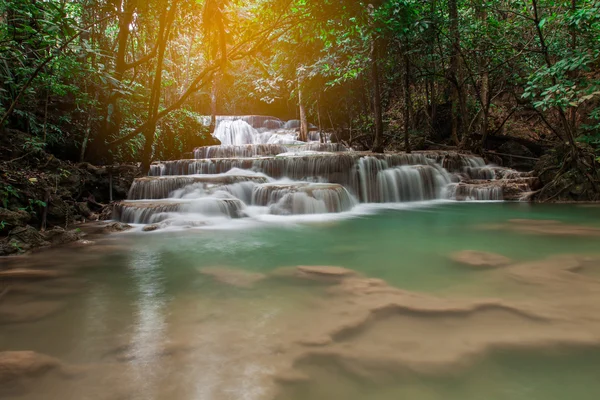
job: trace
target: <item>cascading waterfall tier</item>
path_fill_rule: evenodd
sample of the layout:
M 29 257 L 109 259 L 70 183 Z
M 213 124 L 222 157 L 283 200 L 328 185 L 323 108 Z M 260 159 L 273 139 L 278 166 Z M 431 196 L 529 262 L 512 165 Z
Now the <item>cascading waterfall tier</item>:
M 210 146 L 196 148 L 194 151 L 194 159 L 227 158 L 248 158 L 260 156 L 273 156 L 288 152 L 288 148 L 282 145 L 276 144 L 249 144 L 245 145 L 232 145 Z
M 128 195 L 128 199 L 133 200 L 142 200 L 163 199 L 171 197 L 172 193 L 177 190 L 192 186 L 198 188 L 218 187 L 243 182 L 267 183 L 267 177 L 256 175 L 243 175 L 221 174 L 222 175 L 170 176 L 165 176 L 136 178 L 133 183 Z
M 293 150 L 300 152 L 305 151 L 328 152 L 344 152 L 349 151 L 347 147 L 340 143 L 323 143 L 315 142 L 299 146 Z
M 450 176 L 445 170 L 429 165 L 421 165 L 417 166 L 402 166 L 383 170 L 378 173 L 376 183 L 376 188 L 378 192 L 377 201 L 387 203 L 429 200 L 447 198 L 446 189 L 451 180 Z
M 235 168 L 256 171 L 276 179 L 287 178 L 294 180 L 303 180 L 341 184 L 352 193 L 360 198 L 361 202 L 381 202 L 376 184 L 378 173 L 389 168 L 405 165 L 430 165 L 434 168 L 442 169 L 437 166 L 423 153 L 403 154 L 405 153 L 386 154 L 349 152 L 340 153 L 286 154 L 282 156 L 256 158 L 184 160 L 171 161 L 153 164 L 150 171 L 151 176 L 183 175 L 192 174 L 222 174 Z
M 275 117 L 269 116 L 256 115 L 234 116 L 220 116 L 216 116 L 216 126 L 218 127 L 221 123 L 226 121 L 229 122 L 240 120 L 246 123 L 255 129 L 265 128 L 268 129 L 281 129 L 286 123 Z M 211 116 L 205 116 L 200 120 L 205 126 L 209 126 L 211 121 Z
M 304 214 L 337 213 L 351 210 L 358 202 L 342 185 L 327 183 L 312 183 L 302 182 L 289 184 L 277 183 L 256 186 L 252 195 L 252 204 L 260 206 L 270 206 L 271 213 L 280 215 L 293 214 Z
M 256 129 L 243 120 L 236 120 L 230 121 L 226 120 L 219 123 L 215 131 L 214 136 L 216 138 L 220 141 L 222 145 L 234 145 L 236 146 L 250 144 L 258 144 L 262 143 L 260 135 Z
M 200 214 L 209 217 L 238 218 L 243 217 L 245 205 L 240 199 L 232 198 L 205 197 L 190 201 L 175 201 L 165 200 L 157 202 L 139 201 L 124 201 L 116 204 L 113 213 L 113 218 L 125 223 L 146 224 L 154 224 L 166 221 L 171 218 L 176 217 L 176 213 Z

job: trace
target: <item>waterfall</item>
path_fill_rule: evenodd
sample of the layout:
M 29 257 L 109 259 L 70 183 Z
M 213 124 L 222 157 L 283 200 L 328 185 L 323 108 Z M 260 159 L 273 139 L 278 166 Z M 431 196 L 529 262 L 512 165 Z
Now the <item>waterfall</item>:
M 215 217 L 238 218 L 243 217 L 244 203 L 238 199 L 232 198 L 204 197 L 193 201 L 181 202 L 174 202 L 170 201 L 162 202 L 132 201 L 127 201 L 119 203 L 115 206 L 113 217 L 125 223 L 146 224 L 153 224 L 162 222 L 172 218 L 177 217 L 177 214 L 186 213 L 199 214 L 206 217 Z
M 458 184 L 453 184 L 448 187 L 448 197 L 457 200 L 499 201 L 503 199 L 503 187 L 494 185 L 484 186 L 469 185 L 467 184 L 460 183 Z
M 132 200 L 155 199 L 164 199 L 170 197 L 174 191 L 179 189 L 192 190 L 200 188 L 205 189 L 208 185 L 217 186 L 249 181 L 259 183 L 266 183 L 268 178 L 258 175 L 243 175 L 225 174 L 223 175 L 177 176 L 136 178 L 133 183 L 128 195 L 128 199 Z
M 194 159 L 201 159 L 224 158 L 247 158 L 261 156 L 274 156 L 279 154 L 288 152 L 288 148 L 282 145 L 276 144 L 264 144 L 235 145 L 209 146 L 196 148 L 194 151 Z
M 461 154 L 454 152 L 438 152 L 434 153 L 428 153 L 428 157 L 448 171 L 454 173 L 464 172 L 465 168 L 476 168 L 485 167 L 485 161 L 481 157 L 470 155 Z
M 492 167 L 465 167 L 464 170 L 465 174 L 469 179 L 482 180 L 490 180 L 495 179 L 496 175 L 495 169 Z
M 176 212 L 180 209 L 181 204 L 175 203 L 167 203 L 163 204 L 159 203 L 137 202 L 121 202 L 116 205 L 113 212 L 113 218 L 126 223 L 149 224 L 158 223 L 163 221 L 169 217 L 169 213 Z
M 328 152 L 345 152 L 349 150 L 346 147 L 340 143 L 320 143 L 317 142 L 313 143 L 309 143 L 298 147 L 293 150 L 300 152 L 305 151 Z
M 404 166 L 382 170 L 377 174 L 376 183 L 377 198 L 369 198 L 373 202 L 401 202 L 440 199 L 447 197 L 445 191 L 447 186 L 450 182 L 450 177 L 444 170 L 440 170 L 428 165 L 426 166 Z
M 341 185 L 326 183 L 311 183 L 301 182 L 289 184 L 281 183 L 268 184 L 256 186 L 252 195 L 252 204 L 260 206 L 270 206 L 273 214 L 304 214 L 327 213 L 337 213 L 351 210 L 357 203 L 356 199 Z
M 260 219 L 265 214 L 282 215 L 342 213 L 352 210 L 358 203 L 392 203 L 451 199 L 459 201 L 468 200 L 517 200 L 536 183 L 534 178 L 510 169 L 486 164 L 481 157 L 449 151 L 425 151 L 409 153 L 376 153 L 351 151 L 339 143 L 297 142 L 296 121 L 285 123 L 273 117 L 252 116 L 240 117 L 219 117 L 215 135 L 223 144 L 219 146 L 200 147 L 194 150 L 194 158 L 153 163 L 148 177 L 135 179 L 130 189 L 129 200 L 115 206 L 115 217 L 125 222 L 138 223 L 157 223 L 161 225 L 198 226 L 236 218 Z M 314 132 L 313 138 L 319 138 L 319 132 Z
M 214 133 L 214 137 L 220 141 L 222 145 L 242 145 L 260 143 L 259 138 L 259 133 L 251 126 L 247 122 L 240 120 L 228 121 L 226 120 L 219 123 Z

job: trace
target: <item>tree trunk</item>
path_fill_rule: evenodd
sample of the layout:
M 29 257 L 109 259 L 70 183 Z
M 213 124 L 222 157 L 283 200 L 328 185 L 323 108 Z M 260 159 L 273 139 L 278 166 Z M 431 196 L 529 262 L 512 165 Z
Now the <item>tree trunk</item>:
M 137 5 L 137 0 L 125 0 L 124 10 L 119 16 L 119 31 L 117 37 L 117 52 L 115 62 L 115 68 L 113 77 L 119 82 L 122 80 L 127 69 L 126 56 L 127 48 L 130 32 L 130 28 Z M 105 124 L 103 131 L 98 139 L 102 142 L 106 139 L 110 138 L 119 132 L 122 119 L 118 105 L 119 92 L 111 92 L 109 96 L 106 109 Z M 98 143 L 101 145 L 104 143 Z
M 325 138 L 323 134 L 322 124 L 321 121 L 320 102 L 318 101 L 317 101 L 317 114 L 319 134 L 319 142 L 321 143 L 325 143 Z
M 383 142 L 383 125 L 382 110 L 378 63 L 379 59 L 380 38 L 373 38 L 371 53 L 371 68 L 373 92 L 373 108 L 375 127 L 375 133 L 372 150 L 373 152 L 380 153 L 384 153 Z
M 91 107 L 88 117 L 85 134 L 84 138 L 82 142 L 80 156 L 80 162 L 83 162 L 85 160 L 85 156 L 90 135 L 92 127 L 92 123 L 96 108 L 95 107 Z M 97 103 L 99 94 L 97 90 L 94 99 L 94 105 Z
M 482 150 L 485 151 L 487 146 L 487 142 L 489 133 L 489 113 L 491 104 L 490 103 L 489 78 L 489 74 L 487 70 L 487 64 L 482 74 L 481 87 L 482 114 L 483 115 L 482 119 L 481 128 L 482 139 L 481 146 Z
M 404 141 L 405 151 L 410 154 L 411 151 L 410 142 L 409 138 L 410 132 L 410 124 L 411 102 L 410 77 L 410 61 L 408 53 L 408 48 L 404 48 L 404 62 L 405 66 L 404 81 L 404 97 L 405 102 L 404 123 Z
M 450 81 L 453 86 L 451 103 L 452 117 L 452 139 L 455 144 L 458 145 L 460 141 L 459 136 L 459 129 L 461 129 L 459 121 L 461 104 L 460 87 L 462 83 L 459 80 L 460 57 L 459 52 L 460 40 L 460 36 L 458 24 L 458 15 L 457 0 L 448 0 L 448 6 L 450 22 L 449 32 L 451 43 L 451 55 L 449 75 Z
M 538 10 L 538 4 L 537 0 L 531 0 L 533 11 L 533 15 L 532 22 L 534 23 L 543 56 L 547 67 L 550 68 L 553 66 L 551 59 L 549 50 L 546 44 L 546 41 L 540 25 L 540 18 Z M 562 126 L 565 136 L 574 155 L 577 151 L 577 147 L 575 141 L 575 132 L 573 131 L 574 127 L 571 126 L 567 117 L 564 111 L 561 107 L 556 107 Z M 552 77 L 552 82 L 555 86 L 557 82 L 555 77 Z
M 211 116 L 209 130 L 211 134 L 215 131 L 217 123 L 216 118 L 218 114 L 218 95 L 219 77 L 218 73 L 214 75 L 212 88 L 211 91 Z
M 161 95 L 162 73 L 164 60 L 164 56 L 168 42 L 170 37 L 171 29 L 175 16 L 178 2 L 174 1 L 166 16 L 162 18 L 161 25 L 159 29 L 158 56 L 154 79 L 150 97 L 148 118 L 149 124 L 144 134 L 145 140 L 144 149 L 142 155 L 142 173 L 147 174 L 149 170 L 152 159 L 153 147 L 155 136 L 158 111 Z
M 300 75 L 298 77 L 298 99 L 299 107 L 300 129 L 300 133 L 299 140 L 304 142 L 308 141 L 308 125 L 306 113 L 304 105 L 302 83 L 302 79 Z

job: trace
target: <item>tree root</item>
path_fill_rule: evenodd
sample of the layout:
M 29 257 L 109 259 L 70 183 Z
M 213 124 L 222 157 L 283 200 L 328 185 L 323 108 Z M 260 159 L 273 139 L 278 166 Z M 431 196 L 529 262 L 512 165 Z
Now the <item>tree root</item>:
M 599 187 L 600 181 L 597 170 L 587 162 L 587 158 L 594 160 L 594 154 L 582 149 L 570 149 L 567 153 L 560 167 L 552 166 L 545 169 L 537 174 L 541 178 L 546 172 L 558 169 L 558 171 L 553 179 L 540 190 L 537 197 L 540 202 L 548 202 L 557 198 L 578 184 L 576 182 L 572 182 L 563 187 L 556 192 L 550 195 L 548 192 L 561 186 L 561 180 L 569 173 L 582 176 L 588 181 L 594 193 L 594 197 L 600 196 Z M 595 160 L 591 162 L 595 165 Z M 589 172 L 593 170 L 593 175 Z

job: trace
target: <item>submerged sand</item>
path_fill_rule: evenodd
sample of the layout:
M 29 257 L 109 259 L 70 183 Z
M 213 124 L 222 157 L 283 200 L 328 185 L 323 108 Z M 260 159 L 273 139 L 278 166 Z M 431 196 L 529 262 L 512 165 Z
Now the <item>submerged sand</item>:
M 210 267 L 199 270 L 215 284 L 253 290 L 240 290 L 240 295 L 211 296 L 200 293 L 187 293 L 145 305 L 131 315 L 138 324 L 124 330 L 120 319 L 107 319 L 106 336 L 114 329 L 120 333 L 102 341 L 104 347 L 86 349 L 93 355 L 76 360 L 57 360 L 51 355 L 28 353 L 0 353 L 0 370 L 5 391 L 0 391 L 0 397 L 12 395 L 17 386 L 24 399 L 34 399 L 42 393 L 51 393 L 46 398 L 76 399 L 87 393 L 98 393 L 100 399 L 124 398 L 277 399 L 286 399 L 287 388 L 311 384 L 316 377 L 310 373 L 310 366 L 331 365 L 353 379 L 375 383 L 417 376 L 451 376 L 460 374 L 495 352 L 550 351 L 600 348 L 600 281 L 594 274 L 600 270 L 600 257 L 585 255 L 560 255 L 527 262 L 514 262 L 500 255 L 463 252 L 459 259 L 468 264 L 503 267 L 472 271 L 482 283 L 491 279 L 519 296 L 478 297 L 447 293 L 443 295 L 410 291 L 338 266 L 310 266 L 287 267 L 263 274 L 225 267 Z M 31 283 L 48 291 L 42 300 L 20 283 L 0 301 L 0 319 L 6 328 L 50 318 L 65 307 L 59 288 L 62 279 Z M 82 373 L 75 376 L 54 373 L 65 365 L 82 367 Z M 65 296 L 74 288 L 73 281 L 65 280 Z

